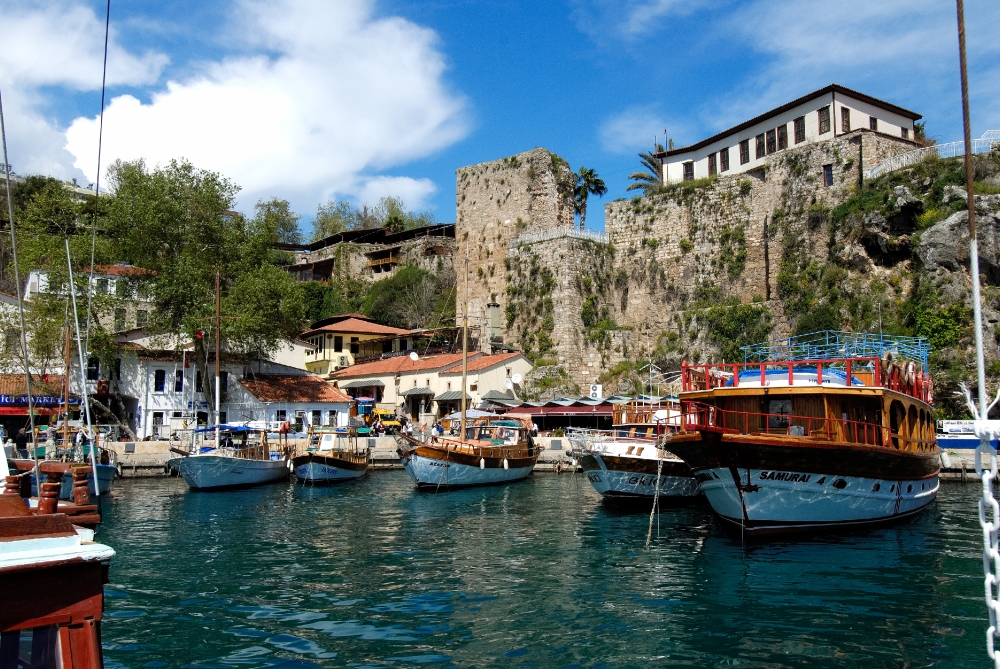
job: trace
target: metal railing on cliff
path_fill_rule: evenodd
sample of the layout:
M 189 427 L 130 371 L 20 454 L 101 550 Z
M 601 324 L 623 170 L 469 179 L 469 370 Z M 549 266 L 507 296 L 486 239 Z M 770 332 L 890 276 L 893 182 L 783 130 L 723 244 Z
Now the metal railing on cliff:
M 528 233 L 517 236 L 510 241 L 509 247 L 513 249 L 519 246 L 566 237 L 586 240 L 598 243 L 609 244 L 609 238 L 607 234 L 588 231 L 583 231 L 572 228 L 556 228 L 533 233 Z
M 882 162 L 865 172 L 865 179 L 873 179 L 888 173 L 920 162 L 932 156 L 940 158 L 952 158 L 964 155 L 965 149 L 965 141 L 959 141 L 925 147 L 900 154 Z M 991 151 L 994 145 L 1000 143 L 1000 130 L 989 130 L 981 138 L 972 140 L 972 153 L 987 153 Z

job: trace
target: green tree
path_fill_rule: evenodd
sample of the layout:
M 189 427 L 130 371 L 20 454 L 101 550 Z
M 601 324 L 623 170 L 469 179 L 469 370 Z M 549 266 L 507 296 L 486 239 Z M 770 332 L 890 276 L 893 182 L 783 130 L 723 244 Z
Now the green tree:
M 270 355 L 282 339 L 297 336 L 304 325 L 305 305 L 301 287 L 280 267 L 288 261 L 287 255 L 273 251 L 273 244 L 289 231 L 281 207 L 264 206 L 252 220 L 230 214 L 238 187 L 220 174 L 197 169 L 187 161 L 171 161 L 167 166 L 149 170 L 142 160 L 126 162 L 116 161 L 109 169 L 109 181 L 116 194 L 109 204 L 106 228 L 115 257 L 152 272 L 136 275 L 137 288 L 150 296 L 151 306 L 146 330 L 166 342 L 179 338 L 194 342 L 194 360 L 204 379 L 205 399 L 214 406 L 214 371 L 209 370 L 210 354 L 218 337 L 224 339 L 229 355 Z M 221 333 L 213 329 L 215 273 L 221 275 L 223 320 Z M 204 337 L 196 337 L 197 330 L 205 331 Z
M 585 221 L 587 210 L 587 204 L 589 195 L 595 195 L 602 197 L 606 194 L 608 190 L 604 181 L 599 178 L 595 170 L 581 166 L 576 177 L 576 185 L 574 190 L 574 194 L 576 209 L 580 215 L 580 230 L 585 229 Z
M 638 155 L 644 171 L 640 171 L 629 174 L 627 178 L 634 182 L 627 187 L 627 190 L 643 190 L 644 194 L 648 194 L 663 184 L 663 166 L 660 160 L 654 155 L 664 150 L 662 145 L 656 144 L 653 152 L 640 152 Z
M 301 218 L 292 212 L 288 201 L 276 198 L 265 201 L 261 199 L 255 206 L 255 216 L 258 225 L 275 229 L 278 242 L 296 244 L 302 242 L 302 235 L 297 223 Z
M 357 220 L 357 213 L 354 207 L 349 202 L 342 200 L 334 201 L 332 200 L 318 206 L 316 218 L 313 223 L 312 242 L 346 231 L 355 227 Z
M 448 321 L 453 322 L 455 298 L 453 275 L 438 277 L 422 269 L 411 266 L 403 266 L 392 277 L 375 282 L 368 289 L 362 309 L 366 315 L 383 324 L 403 328 L 414 328 L 437 327 Z

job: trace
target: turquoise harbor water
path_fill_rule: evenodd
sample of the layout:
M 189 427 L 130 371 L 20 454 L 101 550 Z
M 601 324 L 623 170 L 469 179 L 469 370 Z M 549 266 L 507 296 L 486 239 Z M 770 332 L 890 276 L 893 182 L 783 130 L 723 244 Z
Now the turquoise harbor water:
M 418 493 L 404 472 L 384 472 L 342 487 L 316 488 L 279 484 L 238 492 L 190 493 L 181 480 L 117 480 L 99 538 L 119 551 L 112 564 L 103 635 L 108 669 L 174 667 L 210 669 L 340 667 L 820 667 L 985 667 L 985 619 L 975 485 L 944 485 L 937 503 L 917 519 L 895 527 L 846 536 L 744 547 L 715 523 L 706 505 L 663 511 L 650 550 L 644 548 L 649 513 L 618 513 L 604 506 L 583 475 L 539 475 L 517 485 L 437 494 Z

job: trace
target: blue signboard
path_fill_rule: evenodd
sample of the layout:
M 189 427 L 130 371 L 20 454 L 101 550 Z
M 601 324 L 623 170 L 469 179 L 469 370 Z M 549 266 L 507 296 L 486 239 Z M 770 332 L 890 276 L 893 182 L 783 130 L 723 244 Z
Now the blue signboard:
M 62 406 L 64 403 L 64 398 L 45 395 L 36 395 L 31 397 L 33 405 L 38 406 Z M 0 394 L 0 405 L 28 405 L 28 395 L 20 395 Z M 80 405 L 79 398 L 70 397 L 69 402 L 70 405 Z

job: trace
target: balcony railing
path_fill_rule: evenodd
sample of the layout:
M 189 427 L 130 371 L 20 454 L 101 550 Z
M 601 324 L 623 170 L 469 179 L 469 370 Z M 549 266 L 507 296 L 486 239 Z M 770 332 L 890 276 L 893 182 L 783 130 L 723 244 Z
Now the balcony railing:
M 695 402 L 684 402 L 683 430 L 688 431 L 714 431 L 726 434 L 740 434 L 752 436 L 789 436 L 862 445 L 892 448 L 905 451 L 928 452 L 935 447 L 934 424 L 930 419 L 916 421 L 916 425 L 908 426 L 908 419 L 904 419 L 896 429 L 878 423 L 821 417 L 725 410 L 710 404 Z
M 848 358 L 842 359 L 801 360 L 690 365 L 682 361 L 682 392 L 689 392 L 722 388 L 736 388 L 742 384 L 763 387 L 774 385 L 801 386 L 821 386 L 825 383 L 847 386 L 881 387 L 898 392 L 928 403 L 933 402 L 933 384 L 930 376 L 918 371 L 915 364 L 898 365 L 891 363 L 887 365 L 879 358 Z

